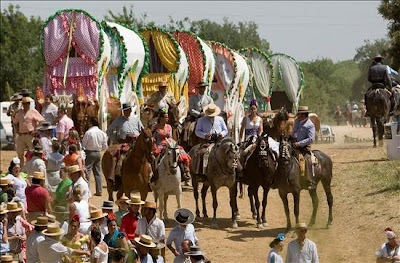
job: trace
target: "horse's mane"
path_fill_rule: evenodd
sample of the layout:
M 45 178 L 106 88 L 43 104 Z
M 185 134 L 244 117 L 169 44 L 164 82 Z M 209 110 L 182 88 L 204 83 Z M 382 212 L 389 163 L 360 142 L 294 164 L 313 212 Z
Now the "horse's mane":
M 280 122 L 289 120 L 289 115 L 287 111 L 283 106 L 275 116 L 274 119 L 274 123 L 280 123 Z
M 226 137 L 222 139 L 220 143 L 221 145 L 227 143 L 227 142 L 231 142 L 231 143 L 235 144 L 234 140 L 230 137 Z

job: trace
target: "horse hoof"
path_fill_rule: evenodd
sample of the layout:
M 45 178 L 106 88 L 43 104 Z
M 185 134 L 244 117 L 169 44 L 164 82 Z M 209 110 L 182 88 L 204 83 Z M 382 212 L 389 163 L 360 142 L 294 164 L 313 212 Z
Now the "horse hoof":
M 266 222 L 265 221 L 262 225 L 265 227 L 268 227 L 270 225 Z
M 236 221 L 232 223 L 232 227 L 233 229 L 237 229 L 238 227 L 238 225 Z
M 261 224 L 257 224 L 257 228 L 259 229 L 263 229 L 264 228 L 263 224 L 259 223 Z
M 203 217 L 205 218 L 209 218 L 207 214 L 204 214 Z
M 326 227 L 328 229 L 332 228 L 331 227 L 331 224 L 327 224 Z
M 307 227 L 309 228 L 313 228 L 314 224 L 315 223 L 309 223 Z
M 256 213 L 255 215 L 254 213 L 252 216 L 253 219 L 256 219 L 257 217 Z
M 378 146 L 374 145 L 373 148 L 376 148 Z
M 235 218 L 235 220 L 240 220 L 241 219 L 240 215 L 236 215 Z
M 196 217 L 200 218 L 201 217 L 200 212 L 197 212 L 196 210 Z

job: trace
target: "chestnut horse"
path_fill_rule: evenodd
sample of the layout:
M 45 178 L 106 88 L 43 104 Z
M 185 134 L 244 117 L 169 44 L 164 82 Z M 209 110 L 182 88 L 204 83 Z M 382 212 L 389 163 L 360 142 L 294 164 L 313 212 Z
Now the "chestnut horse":
M 82 137 L 89 128 L 89 123 L 90 117 L 98 117 L 99 109 L 99 103 L 97 99 L 93 98 L 90 98 L 82 100 L 74 99 L 74 105 L 72 109 L 71 116 L 71 117 L 74 122 L 74 124 L 80 136 Z

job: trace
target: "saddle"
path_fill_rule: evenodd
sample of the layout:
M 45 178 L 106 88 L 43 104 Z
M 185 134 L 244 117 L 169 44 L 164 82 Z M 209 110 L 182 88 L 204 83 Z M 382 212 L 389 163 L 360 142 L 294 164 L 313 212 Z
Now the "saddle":
M 212 149 L 215 144 L 213 143 L 201 143 L 200 146 L 193 159 L 193 166 L 195 174 L 199 175 L 200 174 L 206 174 L 208 163 L 208 161 L 209 155 Z
M 299 160 L 298 158 L 300 169 L 300 174 L 301 176 L 305 176 L 306 175 L 305 171 L 306 169 L 306 165 L 310 165 L 302 153 L 299 153 Z M 311 152 L 311 166 L 313 175 L 311 176 L 314 176 L 314 167 L 320 164 L 318 159 L 313 152 L 312 150 Z
M 115 163 L 113 175 L 114 176 L 115 176 L 115 186 L 116 190 L 118 190 L 121 178 L 121 172 L 122 164 L 127 154 L 130 150 L 131 149 L 131 145 L 127 143 L 124 143 L 120 145 L 119 146 L 114 152 L 110 152 L 113 157 L 113 163 Z M 117 176 L 114 175 L 119 175 Z

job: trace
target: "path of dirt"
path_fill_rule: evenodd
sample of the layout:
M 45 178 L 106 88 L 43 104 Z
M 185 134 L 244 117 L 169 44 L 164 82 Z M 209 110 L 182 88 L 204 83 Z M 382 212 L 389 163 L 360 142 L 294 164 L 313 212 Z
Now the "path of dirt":
M 329 229 L 325 228 L 328 214 L 326 200 L 322 187 L 318 185 L 318 194 L 320 198 L 320 208 L 318 213 L 316 226 L 308 232 L 309 238 L 316 242 L 321 262 L 335 263 L 340 262 L 374 262 L 374 252 L 386 240 L 382 230 L 387 226 L 392 226 L 400 232 L 400 201 L 399 192 L 394 193 L 370 189 L 369 174 L 359 174 L 360 169 L 366 165 L 373 165 L 386 159 L 385 147 L 379 148 L 372 148 L 372 141 L 348 144 L 344 143 L 344 135 L 356 138 L 369 138 L 372 132 L 370 128 L 352 128 L 348 126 L 333 127 L 336 137 L 336 142 L 332 144 L 315 144 L 314 148 L 324 150 L 334 161 L 334 172 L 332 186 L 334 198 L 334 217 L 333 226 Z M 196 231 L 201 246 L 212 262 L 266 262 L 266 257 L 269 250 L 268 245 L 276 235 L 284 230 L 286 223 L 282 203 L 276 190 L 271 190 L 268 197 L 267 218 L 269 226 L 263 229 L 257 229 L 249 208 L 248 198 L 238 199 L 238 204 L 241 217 L 238 229 L 230 229 L 230 211 L 228 193 L 226 187 L 218 192 L 219 208 L 218 206 L 219 229 L 210 229 L 210 219 L 197 218 L 195 224 Z M 312 206 L 308 193 L 303 191 L 301 195 L 301 205 L 300 220 L 307 223 L 309 219 Z M 182 205 L 194 211 L 194 201 L 191 189 L 186 189 L 183 194 Z M 14 156 L 15 152 L 2 152 L 1 153 L 1 169 L 6 170 L 10 159 Z M 175 197 L 171 196 L 168 203 L 168 212 L 171 218 L 176 207 Z M 105 188 L 102 197 L 93 197 L 90 201 L 98 206 L 106 196 Z M 211 194 L 207 196 L 208 212 L 212 216 Z M 174 224 L 172 219 L 166 222 L 167 236 Z M 285 239 L 285 245 L 295 237 L 291 234 Z M 172 254 L 167 252 L 167 261 L 172 263 Z M 400 162 L 390 162 L 395 167 L 400 167 Z M 148 199 L 154 199 L 151 194 Z M 93 181 L 90 188 L 94 188 Z M 292 201 L 289 206 L 292 210 Z

